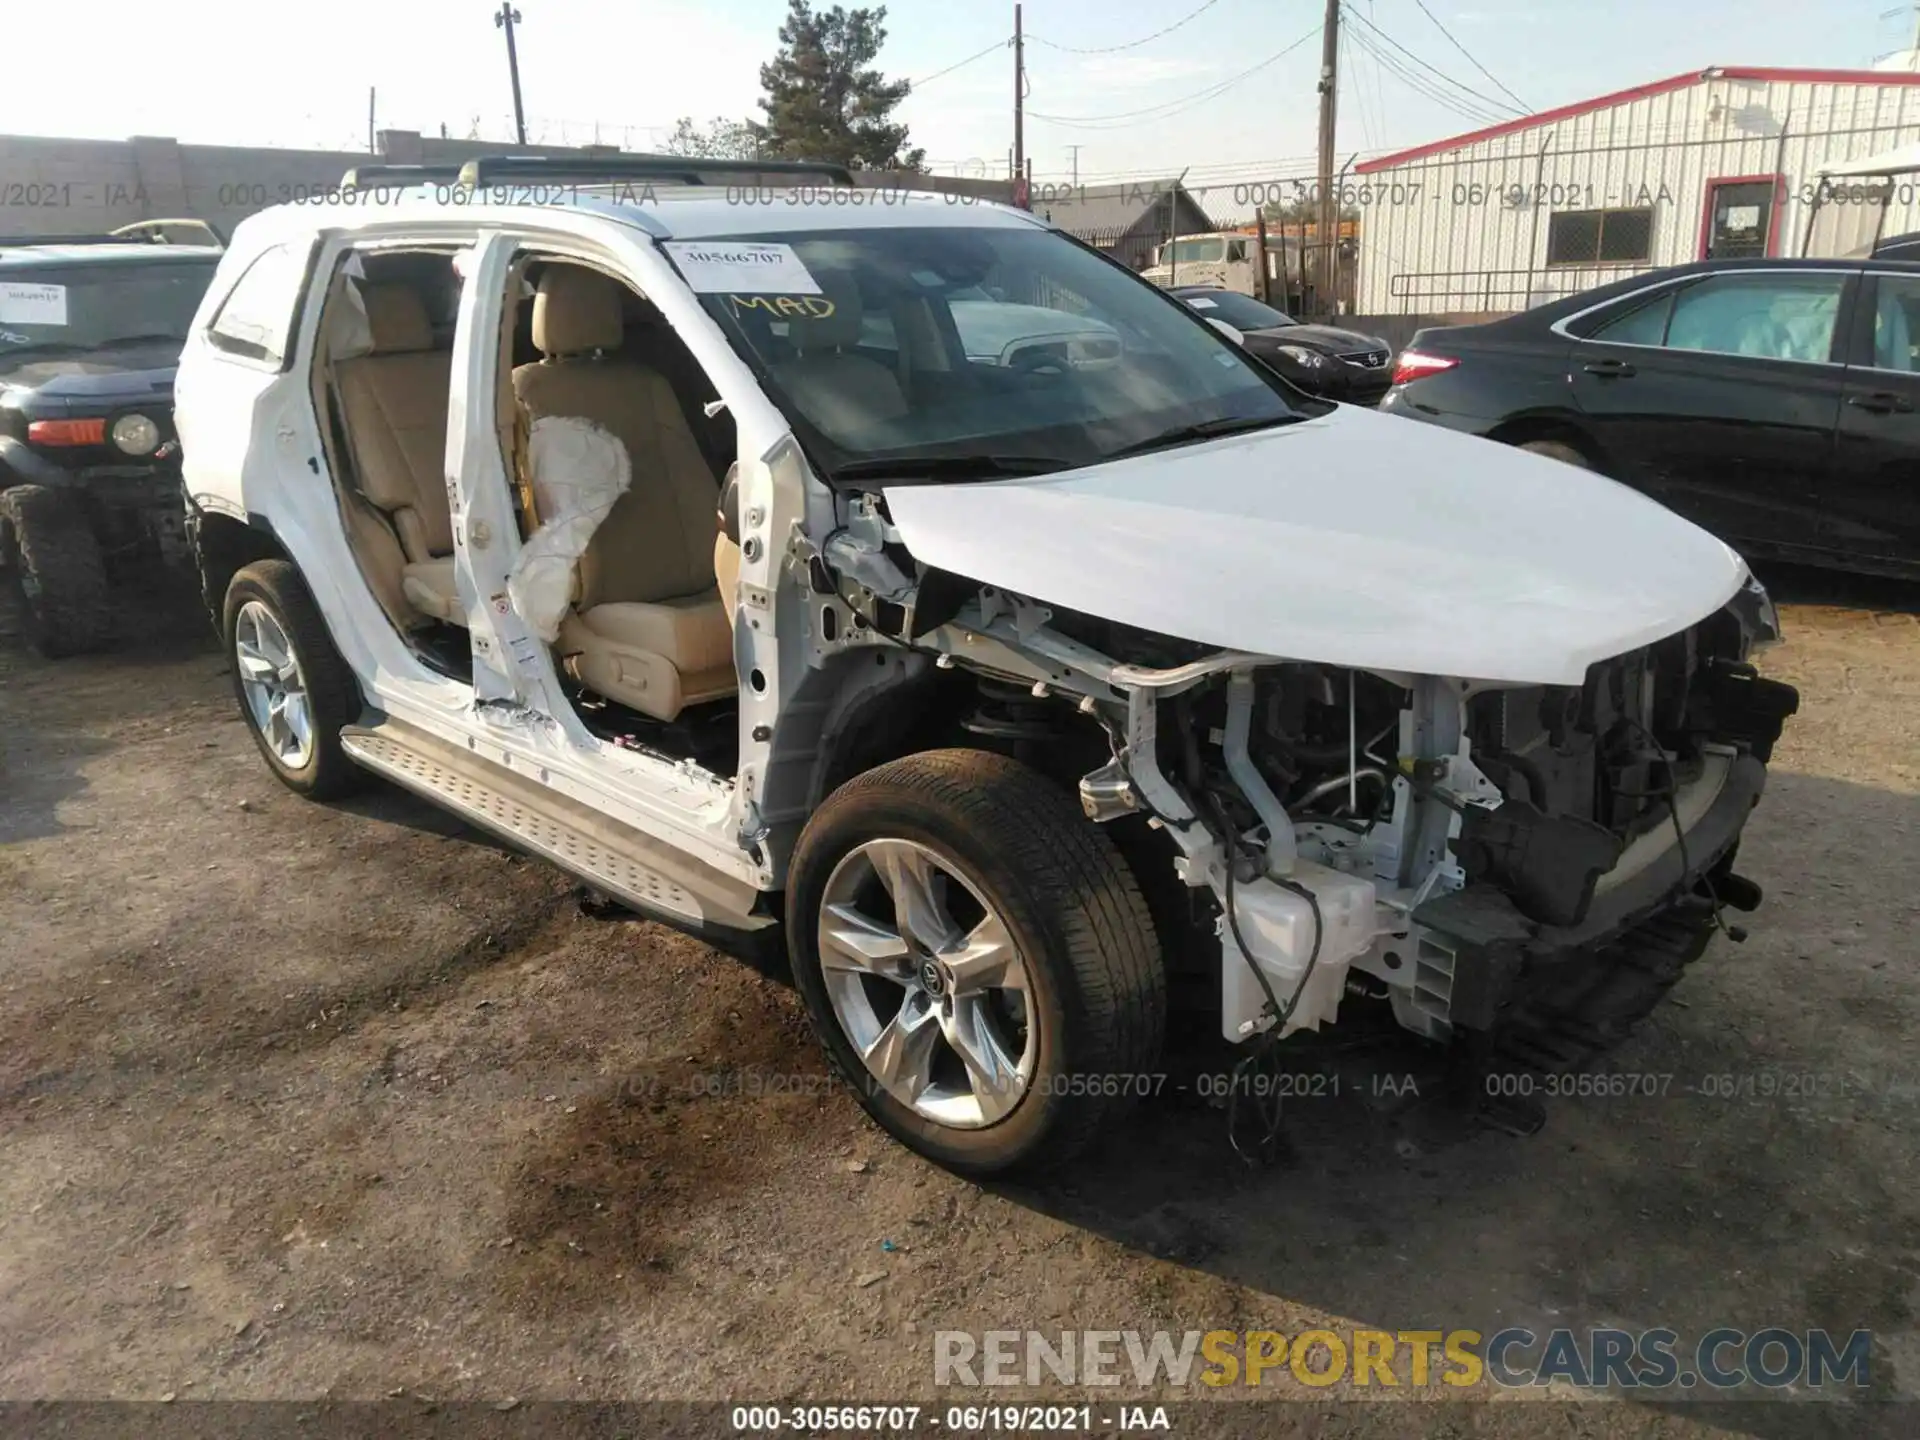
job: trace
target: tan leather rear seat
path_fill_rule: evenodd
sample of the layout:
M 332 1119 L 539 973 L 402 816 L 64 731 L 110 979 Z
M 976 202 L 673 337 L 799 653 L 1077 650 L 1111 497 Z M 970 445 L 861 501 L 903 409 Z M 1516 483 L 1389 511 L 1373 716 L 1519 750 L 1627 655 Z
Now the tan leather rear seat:
M 467 624 L 454 579 L 452 524 L 444 476 L 450 385 L 451 353 L 435 350 L 429 318 L 418 293 L 403 284 L 369 283 L 359 287 L 373 343 L 367 353 L 334 362 L 334 374 L 360 491 L 390 519 L 405 557 L 399 584 L 408 602 L 431 617 L 461 625 Z
M 631 485 L 596 532 L 579 564 L 576 610 L 563 622 L 559 643 L 566 667 L 583 686 L 649 715 L 671 721 L 685 706 L 735 693 L 731 624 L 715 587 L 714 546 L 717 486 L 670 385 L 655 369 L 609 356 L 622 344 L 621 287 L 614 280 L 584 267 L 552 264 L 543 273 L 534 299 L 533 340 L 546 358 L 513 371 L 514 391 L 530 418 L 575 417 L 594 421 L 622 441 L 631 463 Z

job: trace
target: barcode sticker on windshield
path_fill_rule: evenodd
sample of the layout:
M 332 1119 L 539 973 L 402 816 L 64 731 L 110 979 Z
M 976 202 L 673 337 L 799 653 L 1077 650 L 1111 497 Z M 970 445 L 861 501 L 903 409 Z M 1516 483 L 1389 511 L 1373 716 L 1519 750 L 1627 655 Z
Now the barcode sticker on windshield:
M 0 281 L 0 322 L 57 326 L 64 326 L 68 323 L 66 286 L 58 284 Z
M 667 242 L 664 246 L 695 293 L 820 295 L 820 286 L 789 243 Z

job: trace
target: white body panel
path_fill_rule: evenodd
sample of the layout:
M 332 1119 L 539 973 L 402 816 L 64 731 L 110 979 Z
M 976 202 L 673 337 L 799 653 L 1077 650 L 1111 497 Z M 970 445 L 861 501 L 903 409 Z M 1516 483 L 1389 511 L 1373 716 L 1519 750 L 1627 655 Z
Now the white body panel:
M 1340 406 L 1324 418 L 1031 480 L 888 488 L 888 506 L 910 552 L 928 564 L 1049 603 L 1223 648 L 1359 668 L 1518 683 L 1580 685 L 1590 665 L 1674 633 L 1723 605 L 1746 580 L 1746 566 L 1728 546 L 1626 486 L 1525 452 Z
M 567 702 L 545 646 L 514 657 L 491 605 L 520 549 L 490 405 L 469 402 L 494 393 L 491 365 L 509 239 L 491 241 L 463 300 L 450 401 L 447 470 L 454 507 L 456 571 L 476 644 L 475 670 L 490 698 L 510 701 L 506 706 L 476 705 L 475 688 L 427 668 L 381 613 L 349 546 L 325 472 L 307 376 L 326 278 L 349 239 L 327 241 L 309 281 L 293 363 L 284 372 L 220 352 L 205 341 L 204 324 L 234 275 L 267 245 L 316 233 L 324 222 L 290 207 L 263 213 L 241 227 L 183 354 L 178 383 L 187 491 L 197 504 L 237 517 L 264 516 L 299 569 L 372 707 L 507 768 L 537 775 L 553 789 L 760 889 L 779 883 L 768 856 L 742 847 L 737 836 L 766 764 L 767 741 L 743 740 L 738 778 L 730 783 L 693 766 L 615 747 L 593 736 Z M 720 332 L 630 218 L 588 210 L 552 209 L 508 220 L 507 233 L 550 253 L 573 253 L 621 271 L 658 303 L 735 415 L 742 456 L 767 454 L 787 435 L 786 422 L 765 399 Z M 774 534 L 799 514 L 799 501 L 780 496 L 764 462 L 742 460 L 742 497 L 758 511 L 762 559 L 743 568 L 742 580 L 770 592 Z M 363 243 L 394 234 L 437 241 L 472 241 L 477 230 L 425 202 L 352 215 Z M 775 640 L 743 609 L 736 653 L 768 682 L 765 691 L 742 696 L 743 720 L 751 726 L 778 706 L 782 676 Z M 491 540 L 484 548 L 469 545 L 475 520 Z

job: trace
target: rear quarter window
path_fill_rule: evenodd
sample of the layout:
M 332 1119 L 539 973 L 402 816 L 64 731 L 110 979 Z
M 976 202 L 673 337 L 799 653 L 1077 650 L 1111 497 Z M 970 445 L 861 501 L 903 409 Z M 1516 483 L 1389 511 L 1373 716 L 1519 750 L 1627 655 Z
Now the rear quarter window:
M 1674 290 L 1668 289 L 1654 295 L 1637 299 L 1614 307 L 1584 328 L 1585 338 L 1627 344 L 1658 347 L 1663 344 L 1674 301 Z
M 206 331 L 210 342 L 225 353 L 284 369 L 291 351 L 313 247 L 311 243 L 287 242 L 267 248 L 251 261 L 216 309 Z

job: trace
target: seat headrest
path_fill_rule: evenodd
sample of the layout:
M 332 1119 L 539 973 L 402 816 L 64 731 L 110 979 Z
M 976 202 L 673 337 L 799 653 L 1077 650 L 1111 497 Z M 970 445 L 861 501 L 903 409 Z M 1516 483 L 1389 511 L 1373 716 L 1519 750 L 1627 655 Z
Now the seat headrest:
M 549 357 L 598 350 L 618 350 L 623 340 L 621 287 L 609 277 L 581 266 L 553 265 L 545 270 L 535 293 L 531 335 L 536 348 Z
M 434 348 L 432 329 L 424 303 L 417 292 L 405 283 L 362 283 L 359 288 L 371 338 L 371 354 L 389 354 L 430 350 Z
M 859 343 L 863 310 L 857 285 L 850 276 L 828 272 L 815 272 L 826 305 L 810 305 L 809 310 L 822 310 L 824 314 L 789 317 L 788 339 L 796 351 L 802 354 L 851 346 Z

